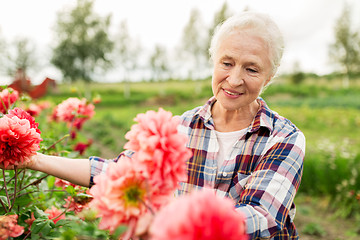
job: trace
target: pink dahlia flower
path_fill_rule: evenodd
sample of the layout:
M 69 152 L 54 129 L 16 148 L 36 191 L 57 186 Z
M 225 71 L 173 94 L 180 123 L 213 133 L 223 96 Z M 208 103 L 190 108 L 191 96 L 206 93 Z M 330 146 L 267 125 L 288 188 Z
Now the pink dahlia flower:
M 65 214 L 61 214 L 64 212 L 60 210 L 53 206 L 52 205 L 51 209 L 46 209 L 44 212 L 48 214 L 49 214 L 48 217 L 51 221 L 52 219 L 55 224 L 60 220 L 63 219 L 65 219 Z
M 229 199 L 216 196 L 213 191 L 206 189 L 201 191 L 196 191 L 188 195 L 184 195 L 180 197 L 160 210 L 156 216 L 150 229 L 151 237 L 152 240 L 166 240 L 170 239 L 175 240 L 218 240 L 222 239 L 231 240 L 248 240 L 245 225 L 245 219 L 242 214 L 236 211 L 234 207 L 233 202 Z
M 16 102 L 19 97 L 19 92 L 11 88 L 6 88 L 0 92 L 0 113 L 1 113 L 5 114 L 12 104 Z
M 5 168 L 10 165 L 18 165 L 30 160 L 30 157 L 36 154 L 36 152 L 40 149 L 39 145 L 42 140 L 40 135 L 40 131 L 38 128 L 38 123 L 35 123 L 34 118 L 24 111 L 18 108 L 13 109 L 15 110 L 9 110 L 9 114 L 3 116 L 0 120 L 0 163 L 4 165 Z
M 122 224 L 132 225 L 140 216 L 146 212 L 146 207 L 144 204 L 146 201 L 146 185 L 145 178 L 134 163 L 129 159 L 125 157 L 121 157 L 117 163 L 110 163 L 105 174 L 101 174 L 95 177 L 94 180 L 95 185 L 90 189 L 90 193 L 93 197 L 93 199 L 89 204 L 90 208 L 94 207 L 98 210 L 98 214 L 101 219 L 99 226 L 100 229 L 106 229 L 112 232 L 119 226 Z
M 57 106 L 56 111 L 57 118 L 62 121 L 66 122 L 69 124 L 71 124 L 79 129 L 81 129 L 81 128 L 85 121 L 92 118 L 95 113 L 94 110 L 94 105 L 86 102 L 88 101 L 84 98 L 80 100 L 81 99 L 75 98 L 67 98 L 69 99 L 65 100 Z
M 191 151 L 186 147 L 187 137 L 179 133 L 177 129 L 179 122 L 177 118 L 173 117 L 171 112 L 166 111 L 160 108 L 158 112 L 153 111 L 149 111 L 144 114 L 138 114 L 135 119 L 138 123 L 133 125 L 131 129 L 125 136 L 128 141 L 123 148 L 135 151 L 134 158 L 141 164 L 139 164 L 148 179 L 151 191 L 151 196 L 155 206 L 163 204 L 166 200 L 166 196 L 170 196 L 177 187 L 180 180 L 186 179 L 186 162 L 191 156 Z
M 25 228 L 17 224 L 17 220 L 18 216 L 16 215 L 8 215 L 6 216 L 0 216 L 0 240 L 5 240 L 11 237 L 18 237 L 23 234 Z

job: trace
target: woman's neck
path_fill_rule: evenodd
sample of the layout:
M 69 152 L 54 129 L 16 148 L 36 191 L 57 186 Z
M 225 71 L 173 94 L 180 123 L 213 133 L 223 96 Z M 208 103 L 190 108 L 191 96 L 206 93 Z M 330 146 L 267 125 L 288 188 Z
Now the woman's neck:
M 257 101 L 255 101 L 247 107 L 235 110 L 228 110 L 223 108 L 219 102 L 215 102 L 212 107 L 211 111 L 216 130 L 220 132 L 228 132 L 237 131 L 245 128 L 249 126 L 252 122 L 259 109 L 260 105 Z

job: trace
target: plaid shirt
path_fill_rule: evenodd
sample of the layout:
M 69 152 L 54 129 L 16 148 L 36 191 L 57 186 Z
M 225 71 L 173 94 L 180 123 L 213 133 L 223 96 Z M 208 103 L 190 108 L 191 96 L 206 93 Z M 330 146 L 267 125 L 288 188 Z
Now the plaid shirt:
M 181 123 L 178 130 L 188 135 L 189 139 L 187 145 L 193 152 L 193 157 L 187 161 L 188 182 L 181 182 L 176 194 L 179 195 L 205 187 L 215 188 L 217 194 L 232 199 L 237 210 L 245 215 L 247 219 L 247 231 L 253 239 L 266 239 L 283 240 L 299 238 L 293 220 L 295 213 L 295 206 L 293 201 L 301 180 L 305 150 L 305 138 L 302 132 L 292 123 L 268 108 L 264 100 L 258 98 L 261 107 L 248 129 L 246 134 L 237 141 L 222 166 L 218 170 L 216 157 L 219 147 L 211 114 L 211 106 L 216 101 L 213 96 L 205 105 L 186 112 L 181 117 Z M 91 157 L 91 184 L 94 176 L 105 171 L 108 161 L 97 157 Z

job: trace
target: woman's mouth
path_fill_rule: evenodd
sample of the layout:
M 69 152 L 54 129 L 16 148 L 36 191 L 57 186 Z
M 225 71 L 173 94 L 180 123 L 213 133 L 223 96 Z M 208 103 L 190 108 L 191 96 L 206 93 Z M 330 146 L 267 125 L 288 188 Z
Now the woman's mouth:
M 238 96 L 242 95 L 242 93 L 229 91 L 230 90 L 223 89 L 224 92 L 226 96 L 234 98 L 234 97 L 238 97 Z

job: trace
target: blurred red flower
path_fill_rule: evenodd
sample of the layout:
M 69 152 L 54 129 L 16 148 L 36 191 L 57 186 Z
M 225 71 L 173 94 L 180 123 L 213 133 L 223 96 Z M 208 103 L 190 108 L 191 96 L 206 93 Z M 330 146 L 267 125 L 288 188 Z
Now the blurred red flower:
M 66 189 L 68 186 L 79 187 L 79 186 L 72 183 L 68 181 L 60 179 L 61 178 L 56 178 L 55 181 L 54 185 L 58 187 L 60 187 L 64 189 Z
M 215 192 L 209 189 L 204 189 L 200 191 L 195 191 L 188 195 L 184 195 L 178 198 L 160 210 L 156 216 L 150 229 L 152 240 L 166 240 L 170 239 L 175 240 L 217 240 L 221 239 L 232 240 L 245 240 L 249 239 L 246 230 L 245 219 L 243 215 L 235 210 L 232 200 L 218 196 L 216 196 Z
M 75 145 L 74 147 L 74 151 L 77 151 L 81 154 L 79 155 L 83 155 L 83 154 L 88 147 L 91 146 L 91 145 L 93 141 L 92 139 L 89 139 L 87 143 L 80 142 Z
M 51 221 L 52 219 L 55 224 L 60 220 L 63 219 L 65 219 L 65 214 L 62 214 L 63 212 L 55 207 L 53 206 L 52 205 L 51 209 L 46 209 L 44 212 L 48 214 L 49 214 L 48 217 Z
M 8 215 L 6 216 L 0 216 L 0 240 L 5 240 L 11 237 L 17 237 L 23 234 L 25 228 L 17 224 L 17 220 L 18 216 L 16 215 Z
M 39 115 L 42 110 L 42 109 L 39 105 L 32 103 L 26 108 L 26 112 L 28 112 L 31 116 L 35 117 L 35 116 Z
M 15 103 L 19 97 L 19 92 L 11 88 L 6 88 L 0 92 L 0 113 L 6 114 L 7 111 L 13 103 Z
M 94 105 L 86 102 L 88 101 L 84 98 L 80 100 L 81 99 L 75 98 L 68 98 L 58 105 L 56 109 L 56 115 L 59 120 L 63 121 L 68 123 L 69 125 L 74 126 L 78 129 L 82 129 L 81 128 L 85 121 L 92 118 L 95 113 L 94 110 Z

